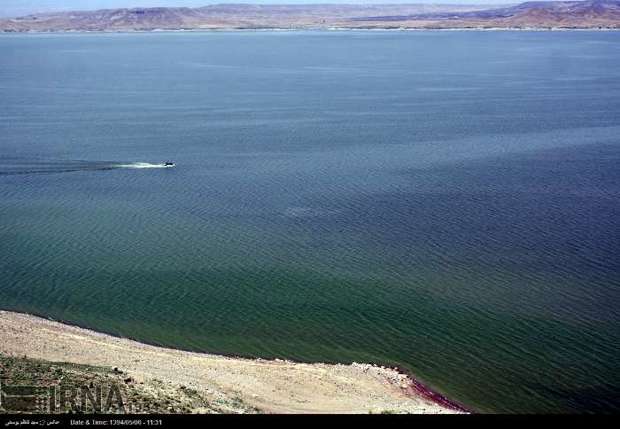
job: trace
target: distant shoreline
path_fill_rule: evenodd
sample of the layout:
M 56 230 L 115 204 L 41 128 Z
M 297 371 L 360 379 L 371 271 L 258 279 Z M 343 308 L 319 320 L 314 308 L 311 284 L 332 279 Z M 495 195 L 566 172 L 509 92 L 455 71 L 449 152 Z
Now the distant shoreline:
M 51 362 L 64 362 L 101 367 L 118 368 L 135 379 L 145 383 L 160 380 L 173 387 L 188 386 L 202 392 L 207 392 L 219 401 L 237 397 L 249 406 L 267 413 L 358 413 L 381 412 L 428 413 L 432 414 L 468 412 L 465 408 L 431 390 L 410 376 L 395 369 L 360 363 L 345 364 L 301 363 L 280 360 L 250 359 L 185 351 L 150 345 L 27 314 L 0 310 L 0 355 L 23 357 Z
M 517 3 L 512 5 L 448 4 L 350 4 L 214 4 L 201 7 L 166 7 L 122 8 L 92 10 L 60 11 L 0 19 L 0 31 L 28 32 L 71 31 L 160 31 L 309 30 L 449 30 L 498 30 L 613 29 L 620 29 L 620 0 L 584 0 L 580 1 L 550 1 Z
M 561 27 L 555 28 L 536 27 L 528 28 L 515 27 L 471 28 L 403 28 L 387 27 L 381 28 L 377 27 L 373 28 L 354 28 L 345 27 L 341 28 L 224 28 L 202 29 L 165 29 L 143 30 L 76 30 L 54 31 L 0 31 L 0 35 L 26 35 L 31 34 L 35 35 L 48 34 L 140 34 L 163 33 L 223 33 L 262 32 L 266 33 L 273 32 L 322 32 L 326 33 L 349 32 L 462 32 L 616 32 L 620 31 L 620 27 L 592 28 L 565 28 Z

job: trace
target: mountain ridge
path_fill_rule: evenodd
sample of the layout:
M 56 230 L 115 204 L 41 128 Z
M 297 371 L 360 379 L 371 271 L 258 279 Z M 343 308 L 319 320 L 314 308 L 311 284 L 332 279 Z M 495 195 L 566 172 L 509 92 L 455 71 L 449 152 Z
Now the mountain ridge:
M 0 31 L 9 32 L 120 31 L 259 29 L 326 29 L 337 28 L 350 29 L 365 28 L 370 29 L 393 28 L 445 29 L 452 28 L 560 28 L 588 29 L 599 28 L 615 29 L 620 28 L 620 0 L 586 0 L 582 1 L 531 1 L 510 6 L 454 5 L 402 4 L 371 5 L 321 4 L 291 5 L 241 4 L 218 4 L 194 8 L 182 7 L 126 8 L 36 14 L 10 19 L 0 19 Z

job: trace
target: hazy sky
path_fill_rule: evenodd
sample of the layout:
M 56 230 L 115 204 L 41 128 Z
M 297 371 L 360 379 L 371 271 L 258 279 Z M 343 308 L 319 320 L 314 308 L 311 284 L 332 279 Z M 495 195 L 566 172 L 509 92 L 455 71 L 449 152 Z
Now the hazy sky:
M 417 3 L 456 4 L 494 4 L 519 3 L 521 0 L 241 0 L 229 1 L 223 0 L 219 1 L 215 0 L 0 0 L 0 16 L 18 16 L 49 11 L 68 10 L 83 10 L 109 8 L 126 7 L 171 6 L 203 6 L 208 4 L 225 3 L 258 3 L 277 4 L 328 3 L 376 3 Z

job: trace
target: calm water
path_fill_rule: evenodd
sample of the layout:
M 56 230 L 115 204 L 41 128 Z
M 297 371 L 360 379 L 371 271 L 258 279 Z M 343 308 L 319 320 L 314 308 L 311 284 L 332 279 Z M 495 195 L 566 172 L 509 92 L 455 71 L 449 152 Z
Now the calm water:
M 522 412 L 567 411 L 620 411 L 620 33 L 426 32 L 262 33 L 1 36 L 0 50 L 0 307 L 36 313 L 157 344 L 235 355 L 288 358 L 307 361 L 367 361 L 402 366 L 439 391 L 479 411 Z M 177 168 L 134 168 L 136 163 L 158 163 L 168 160 L 177 161 Z

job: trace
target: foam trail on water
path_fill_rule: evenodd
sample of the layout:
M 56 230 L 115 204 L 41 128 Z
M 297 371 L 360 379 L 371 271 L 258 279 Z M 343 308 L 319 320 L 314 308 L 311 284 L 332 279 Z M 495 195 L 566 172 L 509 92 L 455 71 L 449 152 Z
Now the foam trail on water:
M 157 168 L 169 168 L 173 166 L 169 165 L 166 165 L 162 163 L 152 164 L 154 163 L 138 162 L 133 162 L 135 163 L 125 164 L 119 164 L 114 167 L 121 168 L 132 168 L 136 169 Z
M 45 174 L 64 173 L 87 171 L 100 171 L 124 168 L 138 169 L 153 168 L 169 168 L 174 166 L 163 163 L 131 162 L 132 163 L 124 163 L 104 161 L 63 160 L 19 159 L 21 158 L 0 157 L 0 176 L 11 175 Z

